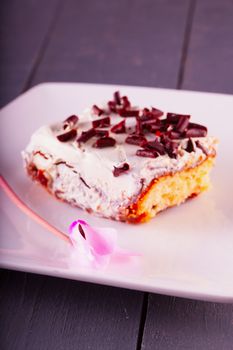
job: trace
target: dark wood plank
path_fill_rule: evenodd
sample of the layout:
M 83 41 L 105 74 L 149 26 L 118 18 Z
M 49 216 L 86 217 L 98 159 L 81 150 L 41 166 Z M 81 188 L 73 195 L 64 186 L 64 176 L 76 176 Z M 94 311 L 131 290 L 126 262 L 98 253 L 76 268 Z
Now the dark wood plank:
M 28 283 L 29 274 L 6 271 L 1 271 L 0 280 L 0 325 L 1 329 L 0 336 L 1 349 L 24 349 L 27 335 L 28 333 L 28 326 L 32 317 L 37 296 L 43 283 L 43 279 L 39 276 L 36 277 L 36 283 L 33 283 L 33 275 L 31 278 L 31 283 Z
M 183 0 L 172 1 L 168 0 L 133 0 L 108 1 L 104 0 L 94 1 L 90 0 L 82 1 L 71 0 L 64 3 L 49 44 L 35 78 L 33 84 L 44 81 L 67 81 L 124 84 L 169 87 L 176 87 L 178 72 L 189 1 Z
M 10 277 L 7 282 L 5 275 L 1 280 L 0 294 L 1 348 L 5 350 L 12 349 L 16 350 L 47 349 L 119 349 L 130 350 L 136 348 L 138 330 L 142 304 L 142 293 L 138 292 L 60 279 L 16 272 L 10 272 Z
M 150 294 L 149 299 L 148 310 L 142 346 L 144 350 L 150 349 L 183 350 L 197 350 L 195 349 L 205 350 L 209 349 L 214 350 L 224 349 L 229 350 L 233 348 L 233 305 L 212 303 L 155 295 Z
M 197 0 L 195 14 L 195 19 L 192 30 L 191 39 L 189 44 L 188 57 L 185 69 L 185 77 L 183 85 L 184 89 L 219 92 L 232 94 L 233 90 L 233 27 L 233 0 Z
M 46 1 L 46 6 L 42 6 L 41 1 L 33 1 L 23 0 L 19 1 L 9 0 L 2 0 L 0 6 L 0 88 L 0 106 L 2 106 L 14 98 L 21 92 L 37 58 L 40 52 L 41 47 L 46 39 L 58 5 L 58 0 L 54 0 Z

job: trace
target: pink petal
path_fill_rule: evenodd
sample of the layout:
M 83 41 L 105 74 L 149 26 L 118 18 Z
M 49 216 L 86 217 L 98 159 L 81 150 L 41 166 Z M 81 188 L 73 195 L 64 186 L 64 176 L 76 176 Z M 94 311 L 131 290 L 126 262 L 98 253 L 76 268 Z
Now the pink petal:
M 70 225 L 69 230 L 70 235 L 72 240 L 73 236 L 74 229 L 77 225 L 81 225 L 84 231 L 86 236 L 86 240 L 97 255 L 104 255 L 111 254 L 113 251 L 115 247 L 117 235 L 117 231 L 111 228 L 105 228 L 97 229 L 99 228 L 94 228 L 89 225 L 83 220 L 77 220 Z
M 128 252 L 117 247 L 117 233 L 116 229 L 112 228 L 94 228 L 89 225 L 83 220 L 77 220 L 70 225 L 69 230 L 70 237 L 74 245 L 77 249 L 81 259 L 85 264 L 89 261 L 93 266 L 100 268 L 105 267 L 109 264 L 111 257 L 118 262 L 127 262 L 132 257 L 139 256 L 139 254 L 131 252 Z M 82 235 L 79 230 L 79 226 L 80 224 L 85 234 L 85 239 Z

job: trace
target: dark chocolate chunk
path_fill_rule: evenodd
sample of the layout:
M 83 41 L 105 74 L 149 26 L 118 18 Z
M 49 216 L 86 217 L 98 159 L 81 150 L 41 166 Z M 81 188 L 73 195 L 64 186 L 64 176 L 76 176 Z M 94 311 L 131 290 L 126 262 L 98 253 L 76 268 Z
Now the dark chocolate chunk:
M 68 117 L 64 122 L 64 123 L 68 123 L 74 125 L 78 122 L 79 118 L 79 117 L 75 115 L 72 115 Z
M 195 151 L 195 149 L 194 144 L 192 139 L 188 139 L 187 145 L 185 150 L 190 153 Z
M 106 130 L 95 129 L 95 136 L 98 137 L 108 137 L 109 136 L 109 132 L 110 131 Z
M 184 132 L 187 128 L 189 123 L 190 115 L 180 115 L 178 123 L 176 125 L 175 129 L 176 131 L 181 133 Z
M 189 123 L 188 130 L 186 130 L 185 135 L 187 137 L 205 137 L 207 135 L 207 131 L 208 131 L 206 127 L 202 125 L 195 123 Z
M 161 125 L 157 119 L 148 119 L 146 120 L 141 120 L 141 124 L 144 126 L 151 125 L 157 125 L 159 128 L 160 126 Z
M 169 123 L 174 124 L 178 123 L 180 116 L 181 115 L 174 113 L 169 113 L 171 112 L 167 113 L 166 121 Z
M 131 107 L 131 105 L 130 101 L 129 101 L 127 96 L 123 96 L 122 99 L 122 104 L 124 109 L 127 109 Z
M 144 143 L 148 143 L 147 142 L 146 138 L 142 135 L 141 135 L 132 134 L 128 136 L 125 140 L 126 143 L 134 145 L 143 146 Z
M 140 149 L 136 151 L 136 155 L 140 157 L 143 157 L 156 158 L 160 155 L 154 150 L 153 150 Z
M 106 127 L 110 126 L 110 117 L 104 117 L 106 118 L 99 119 L 92 121 L 92 124 L 93 128 L 102 127 Z
M 108 103 L 109 111 L 115 113 L 116 113 L 116 105 L 115 101 L 109 101 Z
M 77 130 L 75 129 L 73 129 L 67 132 L 57 136 L 57 139 L 61 142 L 66 142 L 71 140 L 75 138 L 77 134 Z
M 164 146 L 166 151 L 170 158 L 177 158 L 178 152 L 178 143 L 171 140 L 166 136 L 164 135 L 162 135 L 161 140 Z
M 173 131 L 170 131 L 168 135 L 169 135 L 170 139 L 182 139 L 182 134 L 179 132 L 175 131 L 171 130 Z
M 189 129 L 195 128 L 196 129 L 206 130 L 207 132 L 207 127 L 203 126 L 203 125 L 191 122 L 190 121 L 188 128 Z
M 79 142 L 84 142 L 84 143 L 88 141 L 88 140 L 96 135 L 96 132 L 94 128 L 92 128 L 86 131 L 83 131 L 81 135 L 77 140 Z
M 160 110 L 154 107 L 152 107 L 151 112 L 153 115 L 153 116 L 158 118 L 162 116 L 163 116 L 164 113 Z
M 130 168 L 128 163 L 124 163 L 122 166 L 116 167 L 114 166 L 113 174 L 116 178 L 117 177 L 129 170 L 129 168 Z
M 92 109 L 93 113 L 99 116 L 103 114 L 104 112 L 104 110 L 100 108 L 96 105 L 93 105 Z
M 125 121 L 124 119 L 123 121 L 122 121 L 115 125 L 111 128 L 111 132 L 119 134 L 120 133 L 124 133 L 126 132 Z
M 105 138 L 101 138 L 96 141 L 93 145 L 93 147 L 97 148 L 101 148 L 112 147 L 116 144 L 116 140 L 111 137 L 103 137 Z
M 204 129 L 198 128 L 191 128 L 187 130 L 186 129 L 185 136 L 186 137 L 188 138 L 193 137 L 205 137 L 207 135 L 207 131 L 205 127 L 202 128 Z
M 145 120 L 141 121 L 141 123 L 143 131 L 156 132 L 156 131 L 161 129 L 161 124 L 160 126 L 159 120 L 155 119 L 148 119 L 150 120 Z
M 121 105 L 121 101 L 120 92 L 118 91 L 117 90 L 114 94 L 114 100 L 117 105 Z
M 200 148 L 205 155 L 208 155 L 207 149 L 201 144 L 199 140 L 198 140 L 195 142 L 197 147 Z
M 144 108 L 140 113 L 140 117 L 141 121 L 150 120 L 150 119 L 154 119 L 154 117 L 150 110 L 148 108 Z M 156 118 L 157 120 L 157 117 Z
M 137 116 L 136 121 L 135 133 L 140 135 L 141 134 L 143 133 L 143 130 L 141 121 L 139 117 L 138 118 Z
M 164 145 L 156 140 L 154 141 L 148 142 L 143 145 L 143 148 L 148 149 L 152 149 L 156 151 L 161 155 L 165 155 L 166 154 L 165 150 Z
M 138 117 L 139 115 L 139 110 L 127 110 L 123 108 L 118 110 L 118 114 L 123 117 Z

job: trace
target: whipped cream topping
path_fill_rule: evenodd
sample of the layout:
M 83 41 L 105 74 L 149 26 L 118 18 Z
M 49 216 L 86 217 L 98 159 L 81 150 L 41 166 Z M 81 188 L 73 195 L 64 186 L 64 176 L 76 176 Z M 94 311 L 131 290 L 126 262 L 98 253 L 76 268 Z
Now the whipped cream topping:
M 136 157 L 136 151 L 141 147 L 125 143 L 126 134 L 121 134 L 111 133 L 109 128 L 103 128 L 109 131 L 109 136 L 116 140 L 116 146 L 105 148 L 94 148 L 93 145 L 97 138 L 93 137 L 85 143 L 78 143 L 77 138 L 85 131 L 92 128 L 92 121 L 101 118 L 93 114 L 92 110 L 87 109 L 79 116 L 79 120 L 76 126 L 77 132 L 77 137 L 67 142 L 60 142 L 56 137 L 64 132 L 64 123 L 59 123 L 49 126 L 43 126 L 32 135 L 30 142 L 23 154 L 26 163 L 32 162 L 38 169 L 45 170 L 53 180 L 52 187 L 52 191 L 54 192 L 63 188 L 64 192 L 64 199 L 71 201 L 77 196 L 77 204 L 81 207 L 101 212 L 103 216 L 114 216 L 118 214 L 120 206 L 126 206 L 136 199 L 143 189 L 147 187 L 152 180 L 166 174 L 174 173 L 190 166 L 194 167 L 198 164 L 205 160 L 208 155 L 214 155 L 217 142 L 215 138 L 209 136 L 191 139 L 198 142 L 205 148 L 205 152 L 197 146 L 192 153 L 185 150 L 188 139 L 179 140 L 178 154 L 176 158 L 170 158 L 167 154 L 158 156 L 157 158 Z M 113 174 L 114 167 L 118 167 L 126 162 L 130 165 L 130 170 L 115 178 Z M 126 128 L 128 132 L 132 132 L 136 123 L 135 118 L 124 118 L 126 121 Z M 111 127 L 120 122 L 123 118 L 115 114 L 111 114 Z M 154 139 L 155 135 L 147 136 L 148 141 Z M 92 195 L 87 195 L 88 191 Z

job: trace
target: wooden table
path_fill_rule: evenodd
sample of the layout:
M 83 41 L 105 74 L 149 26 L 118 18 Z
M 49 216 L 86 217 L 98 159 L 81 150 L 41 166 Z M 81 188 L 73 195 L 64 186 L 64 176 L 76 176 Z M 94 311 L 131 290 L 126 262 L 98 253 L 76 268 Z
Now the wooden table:
M 233 93 L 233 0 L 102 0 L 65 0 L 1 0 L 0 74 L 1 78 L 0 91 L 1 106 L 32 86 L 45 81 L 66 81 L 123 84 Z M 9 349 L 66 349 L 173 349 L 233 349 L 233 305 L 196 301 L 60 279 L 18 272 L 2 270 L 0 274 L 1 279 L 0 296 L 0 348 L 4 350 Z

